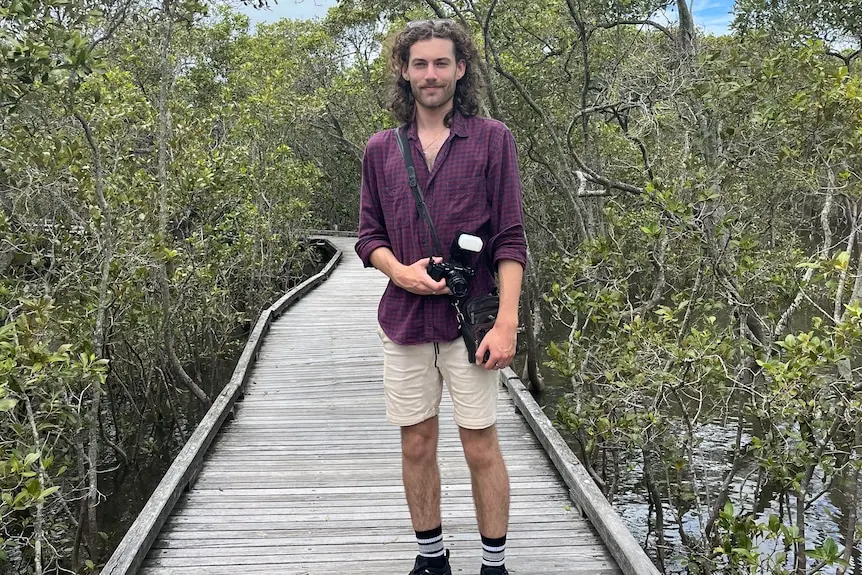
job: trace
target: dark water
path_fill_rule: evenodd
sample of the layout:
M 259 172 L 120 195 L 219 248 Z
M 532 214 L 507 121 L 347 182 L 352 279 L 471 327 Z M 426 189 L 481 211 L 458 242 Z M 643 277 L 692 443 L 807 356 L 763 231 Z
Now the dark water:
M 710 491 L 717 491 L 732 462 L 732 448 L 736 438 L 737 418 L 708 422 L 695 429 L 696 447 L 692 464 L 700 485 L 708 486 Z M 848 513 L 852 502 L 851 478 L 847 478 L 828 487 L 825 494 L 814 503 L 806 514 L 806 532 L 807 548 L 822 544 L 827 537 L 832 537 L 842 551 L 845 546 Z M 638 457 L 624 470 L 612 504 L 634 536 L 655 560 L 656 539 L 653 533 L 647 543 L 648 498 L 643 479 L 642 460 Z M 779 515 L 779 503 L 775 500 L 757 506 L 753 500 L 756 478 L 756 471 L 744 480 L 753 466 L 738 473 L 731 490 L 731 498 L 737 512 L 741 502 L 746 510 L 755 509 L 757 523 L 766 523 L 770 514 Z M 541 367 L 546 387 L 535 399 L 553 422 L 559 401 L 572 391 L 571 382 L 547 367 Z M 676 511 L 665 505 L 664 510 L 666 543 L 679 549 L 679 523 L 675 521 Z M 701 524 L 707 522 L 707 517 L 699 518 L 694 510 L 682 515 L 683 530 L 695 535 L 701 532 Z M 679 553 L 666 553 L 667 573 L 687 573 Z M 853 553 L 855 561 L 846 574 L 862 575 L 862 561 L 859 541 Z M 579 455 L 580 448 L 571 433 L 557 425 L 573 452 Z M 769 541 L 760 546 L 763 554 L 772 554 L 776 542 Z M 826 487 L 815 478 L 810 489 L 810 493 L 818 493 Z M 747 424 L 742 439 L 743 445 L 750 440 L 752 429 Z M 825 567 L 818 572 L 833 575 L 839 572 L 836 568 Z M 791 496 L 790 503 L 795 515 L 795 500 Z M 541 356 L 543 362 L 548 359 L 543 349 Z M 542 341 L 543 348 L 549 341 Z M 523 366 L 523 359 L 516 366 Z M 680 437 L 685 430 L 680 429 Z M 859 526 L 857 513 L 857 531 Z
M 105 496 L 105 501 L 98 506 L 100 527 L 108 536 L 102 558 L 103 563 L 109 558 L 156 489 L 176 457 L 184 446 L 184 441 L 192 435 L 205 412 L 198 403 L 190 414 L 180 407 L 180 419 L 177 423 L 183 430 L 181 437 L 173 425 L 166 425 L 157 431 L 153 440 L 157 446 L 132 469 L 118 469 L 100 476 L 99 489 Z M 242 350 L 237 350 L 231 358 L 209 359 L 208 374 L 214 378 L 204 380 L 205 390 L 211 398 L 215 398 L 231 377 Z M 186 369 L 191 372 L 192 367 L 187 364 Z

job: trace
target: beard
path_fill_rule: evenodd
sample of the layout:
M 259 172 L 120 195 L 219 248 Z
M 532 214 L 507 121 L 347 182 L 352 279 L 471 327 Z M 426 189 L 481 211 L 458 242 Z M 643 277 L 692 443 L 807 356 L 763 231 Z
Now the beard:
M 417 87 L 411 83 L 411 92 L 416 103 L 427 109 L 437 109 L 446 105 L 454 99 L 455 92 L 457 83 L 443 84 L 433 84 L 436 89 L 429 93 L 426 89 L 432 86 L 428 86 Z

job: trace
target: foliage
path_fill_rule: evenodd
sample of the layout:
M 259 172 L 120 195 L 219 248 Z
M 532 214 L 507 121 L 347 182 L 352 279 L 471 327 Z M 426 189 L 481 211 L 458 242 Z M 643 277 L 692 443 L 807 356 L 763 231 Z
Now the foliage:
M 175 6 L 87 5 L 68 2 L 45 4 L 24 1 L 3 7 L 2 65 L 3 107 L 0 111 L 0 317 L 0 525 L 0 572 L 96 571 L 143 501 L 131 499 L 132 510 L 116 509 L 124 490 L 147 492 L 159 478 L 156 473 L 136 487 L 142 468 L 160 469 L 178 450 L 205 409 L 194 387 L 206 398 L 218 393 L 258 311 L 302 279 L 319 257 L 304 244 L 304 230 L 316 224 L 309 207 L 322 175 L 312 164 L 298 159 L 282 137 L 283 114 L 301 114 L 303 103 L 249 84 L 247 71 L 272 56 L 263 41 L 248 53 L 247 20 L 230 14 L 211 25 L 201 20 L 201 6 L 190 3 Z M 254 77 L 276 91 L 282 78 L 271 59 L 272 77 Z M 160 115 L 160 88 L 166 87 L 165 116 Z M 163 181 L 160 150 L 166 151 Z
M 0 19 L 3 23 L 0 32 L 0 109 L 10 109 L 14 111 L 30 94 L 44 88 L 60 90 L 76 78 L 89 73 L 94 66 L 93 49 L 81 27 L 99 18 L 98 10 L 88 10 L 87 6 L 64 0 L 49 1 L 31 0 L 16 0 L 0 5 Z M 67 26 L 69 21 L 77 21 L 78 26 Z
M 351 229 L 356 225 L 360 161 L 369 135 L 393 124 L 386 110 L 386 39 L 409 18 L 453 17 L 471 29 L 483 54 L 484 112 L 507 123 L 519 144 L 531 259 L 530 288 L 541 294 L 555 342 L 548 346 L 548 364 L 570 384 L 556 418 L 571 431 L 585 467 L 612 502 L 631 487 L 651 505 L 646 545 L 661 568 L 697 573 L 810 573 L 847 568 L 853 561 L 862 453 L 859 370 L 862 245 L 862 96 L 858 2 L 738 0 L 733 34 L 714 38 L 698 32 L 688 2 L 643 0 L 570 2 L 341 0 L 324 21 L 282 21 L 250 31 L 248 18 L 222 7 L 199 4 L 15 0 L 0 7 L 0 309 L 0 488 L 0 559 L 16 570 L 94 570 L 123 532 L 99 494 L 93 470 L 110 468 L 107 498 L 185 439 L 242 342 L 242 334 L 261 307 L 300 278 L 312 262 L 301 238 L 308 227 Z M 812 514 L 833 485 L 847 497 L 830 533 L 813 532 Z M 676 7 L 680 22 L 663 25 L 661 12 Z

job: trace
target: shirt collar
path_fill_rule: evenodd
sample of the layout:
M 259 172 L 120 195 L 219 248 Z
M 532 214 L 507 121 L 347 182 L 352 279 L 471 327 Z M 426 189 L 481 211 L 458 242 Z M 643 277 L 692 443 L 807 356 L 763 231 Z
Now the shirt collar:
M 461 138 L 467 138 L 469 135 L 467 121 L 460 112 L 456 110 L 453 115 L 450 128 L 452 133 Z M 408 131 L 408 139 L 418 139 L 418 129 L 415 119 L 409 124 Z

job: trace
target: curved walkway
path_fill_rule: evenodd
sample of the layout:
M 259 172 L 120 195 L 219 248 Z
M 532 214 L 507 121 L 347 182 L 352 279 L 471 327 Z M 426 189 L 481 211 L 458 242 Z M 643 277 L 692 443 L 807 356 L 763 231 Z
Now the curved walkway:
M 410 569 L 417 549 L 400 481 L 399 430 L 386 423 L 382 386 L 382 351 L 376 331 L 376 308 L 387 279 L 375 270 L 364 270 L 353 251 L 353 238 L 330 238 L 345 254 L 328 280 L 305 296 L 271 325 L 233 419 L 219 431 L 193 487 L 181 498 L 149 552 L 140 572 L 146 575 L 236 574 L 309 575 L 405 575 Z M 517 413 L 505 386 L 500 387 L 498 428 L 512 483 L 511 516 L 506 562 L 512 575 L 600 575 L 621 573 L 592 526 L 573 508 L 568 489 L 524 419 Z M 440 420 L 440 464 L 443 492 L 444 535 L 454 573 L 476 575 L 482 558 L 470 490 L 470 481 L 448 397 L 445 393 Z

